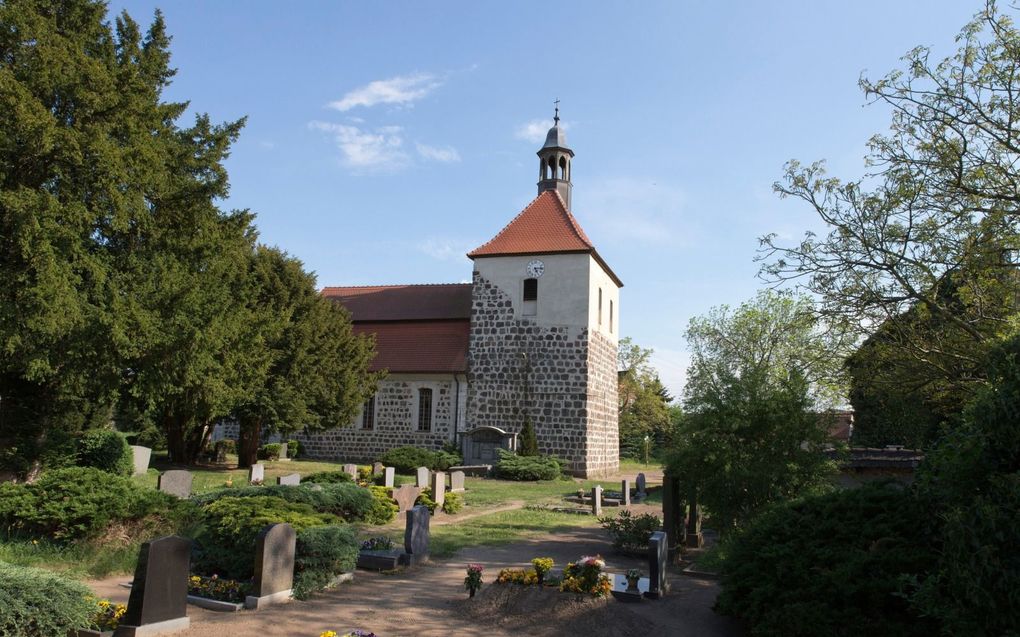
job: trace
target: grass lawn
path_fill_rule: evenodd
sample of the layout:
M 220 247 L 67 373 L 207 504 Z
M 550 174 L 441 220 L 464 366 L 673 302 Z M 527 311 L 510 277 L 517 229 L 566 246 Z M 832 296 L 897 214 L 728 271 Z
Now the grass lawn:
M 588 492 L 597 484 L 602 484 L 603 488 L 609 490 L 621 488 L 615 481 L 579 480 L 559 480 L 528 482 L 520 482 L 483 478 L 465 478 L 465 504 L 470 507 L 493 507 L 516 501 L 522 501 L 526 504 L 538 504 L 561 503 L 564 496 L 576 493 L 579 488 Z
M 223 466 L 205 465 L 186 467 L 193 474 L 192 493 L 202 493 L 226 487 L 230 479 L 235 487 L 246 486 L 248 470 L 237 468 L 237 456 L 228 456 L 228 462 Z M 265 484 L 275 484 L 277 477 L 294 473 L 305 475 L 318 472 L 342 470 L 342 464 L 334 462 L 303 460 L 291 460 L 289 461 L 261 461 L 265 466 Z M 178 467 L 167 464 L 165 453 L 155 453 L 147 474 L 135 477 L 135 482 L 155 489 L 159 472 Z
M 662 469 L 662 463 L 652 458 L 650 462 L 646 464 L 641 460 L 630 458 L 621 458 L 619 459 L 620 472 L 625 473 L 635 473 L 653 471 L 658 471 Z
M 448 524 L 434 527 L 431 532 L 430 552 L 433 557 L 440 558 L 450 557 L 458 550 L 471 546 L 507 544 L 518 540 L 545 534 L 566 531 L 580 527 L 591 527 L 598 526 L 598 520 L 593 516 L 584 516 L 573 514 L 538 510 L 516 509 L 472 518 L 456 524 Z

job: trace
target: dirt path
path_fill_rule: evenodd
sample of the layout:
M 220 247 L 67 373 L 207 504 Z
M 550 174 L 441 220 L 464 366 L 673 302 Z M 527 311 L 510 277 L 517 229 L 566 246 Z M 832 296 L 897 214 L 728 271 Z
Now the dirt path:
M 711 609 L 718 591 L 717 583 L 670 573 L 671 592 L 661 600 L 627 604 L 611 601 L 565 608 L 557 607 L 555 614 L 542 617 L 540 625 L 531 625 L 522 633 L 520 620 L 516 626 L 500 626 L 501 616 L 479 617 L 468 604 L 482 604 L 485 591 L 474 600 L 467 600 L 463 585 L 465 564 L 471 562 L 485 565 L 484 580 L 489 586 L 501 567 L 525 567 L 534 556 L 552 556 L 558 568 L 582 555 L 603 553 L 610 571 L 620 572 L 632 567 L 647 569 L 646 561 L 608 554 L 609 544 L 601 529 L 586 528 L 496 547 L 476 547 L 465 549 L 452 558 L 390 575 L 358 570 L 354 581 L 304 602 L 296 601 L 261 612 L 219 613 L 188 606 L 193 628 L 181 635 L 188 637 L 221 637 L 225 634 L 257 634 L 261 637 L 315 637 L 328 628 L 341 632 L 358 628 L 373 631 L 381 637 L 436 637 L 452 635 L 471 637 L 517 637 L 521 634 L 594 637 L 631 634 L 639 627 L 641 635 L 669 637 L 737 637 L 743 634 L 735 621 L 716 615 Z M 128 590 L 117 585 L 129 578 L 123 576 L 90 583 L 98 595 L 126 602 Z M 598 625 L 594 630 L 583 620 L 597 617 Z

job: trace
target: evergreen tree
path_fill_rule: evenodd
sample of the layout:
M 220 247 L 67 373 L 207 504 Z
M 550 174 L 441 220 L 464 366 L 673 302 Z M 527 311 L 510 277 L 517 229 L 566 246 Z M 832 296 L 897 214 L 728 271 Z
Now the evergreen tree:
M 525 417 L 525 421 L 520 434 L 520 441 L 518 451 L 518 455 L 525 456 L 538 456 L 539 452 L 536 433 L 530 417 Z

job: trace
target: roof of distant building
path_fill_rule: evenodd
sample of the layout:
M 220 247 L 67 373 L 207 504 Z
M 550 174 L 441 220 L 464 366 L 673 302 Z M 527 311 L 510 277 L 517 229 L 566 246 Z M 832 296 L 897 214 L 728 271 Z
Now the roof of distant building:
M 565 205 L 558 193 L 551 189 L 541 193 L 521 212 L 491 240 L 466 255 L 472 259 L 483 257 L 537 254 L 576 253 L 590 253 L 616 283 L 622 287 L 622 283 L 598 254 L 593 244 Z
M 355 323 L 367 321 L 468 320 L 471 310 L 471 284 L 423 284 L 418 285 L 361 286 L 351 287 L 325 287 L 322 291 L 323 296 L 340 303 L 350 312 Z

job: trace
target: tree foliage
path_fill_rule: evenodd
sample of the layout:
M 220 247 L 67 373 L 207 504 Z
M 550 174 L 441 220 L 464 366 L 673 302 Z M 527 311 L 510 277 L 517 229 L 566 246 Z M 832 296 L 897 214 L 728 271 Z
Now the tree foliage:
M 668 460 L 668 470 L 693 489 L 724 532 L 749 519 L 769 503 L 785 500 L 823 486 L 835 468 L 820 451 L 830 441 L 812 407 L 838 386 L 839 352 L 818 325 L 807 300 L 766 290 L 731 313 L 728 307 L 715 308 L 706 316 L 692 319 L 686 335 L 693 358 L 684 395 L 685 418 Z
M 657 372 L 651 364 L 652 349 L 643 348 L 633 342 L 630 337 L 620 339 L 618 351 L 618 364 L 619 436 L 621 453 L 637 456 L 643 451 L 646 436 L 658 445 L 667 441 L 672 430 L 672 421 L 669 408 L 673 398 L 660 380 Z

